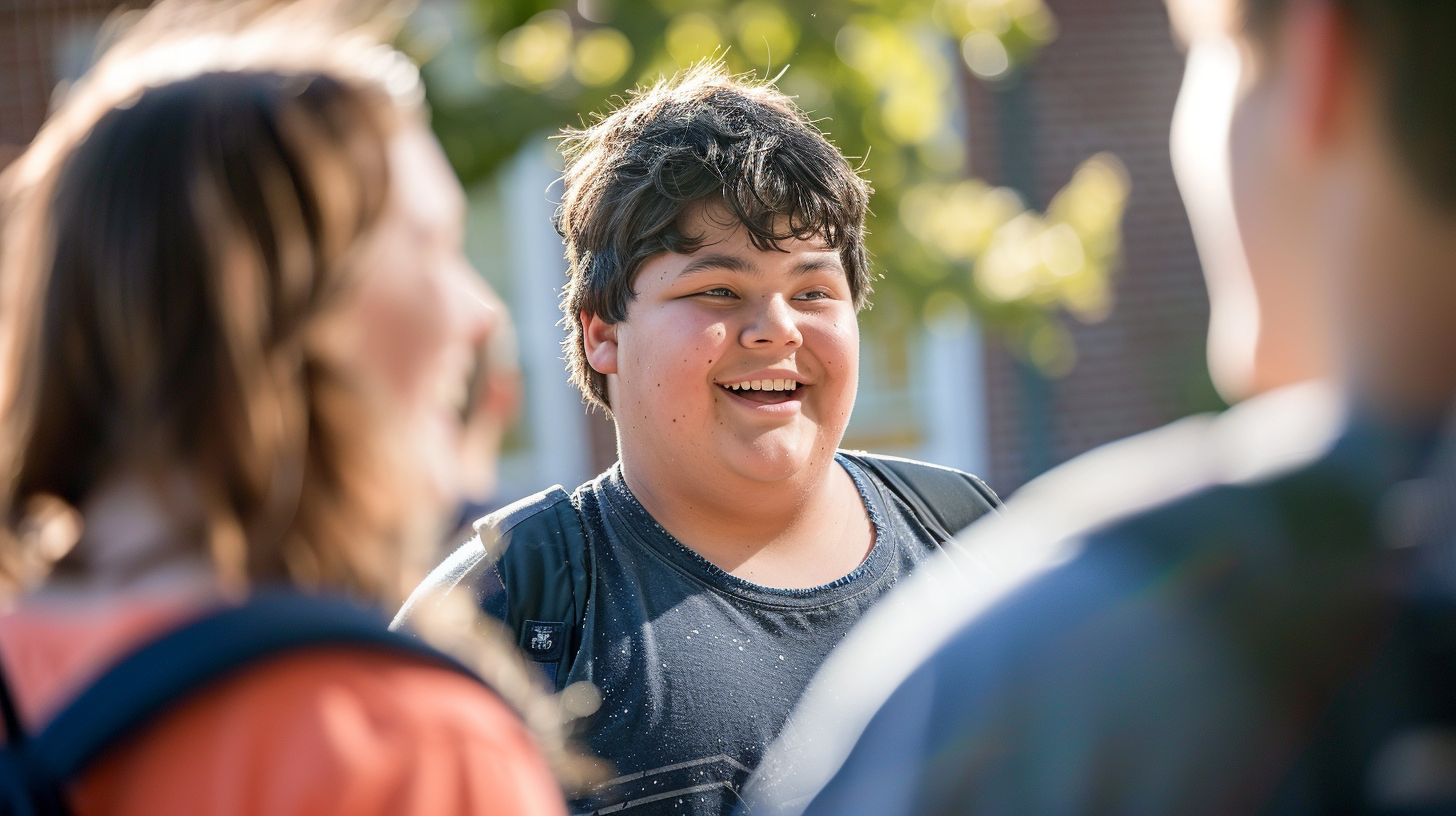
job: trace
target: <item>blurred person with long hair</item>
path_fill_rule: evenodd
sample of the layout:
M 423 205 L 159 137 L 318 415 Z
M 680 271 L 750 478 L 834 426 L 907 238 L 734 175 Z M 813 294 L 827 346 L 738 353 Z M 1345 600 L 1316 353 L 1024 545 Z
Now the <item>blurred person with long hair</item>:
M 746 795 L 758 814 L 1021 814 L 1454 813 L 1456 801 L 1456 384 L 1456 4 L 1443 0 L 1167 0 L 1188 61 L 1172 129 L 1172 158 L 1202 260 L 1212 306 L 1208 361 L 1217 386 L 1237 406 L 1219 417 L 1195 417 L 1087 455 L 1026 486 L 1001 516 L 968 531 L 948 562 L 907 581 L 830 659 Z
M 392 610 L 418 579 L 462 486 L 472 376 L 499 318 L 462 252 L 464 196 L 427 124 L 416 68 L 382 41 L 377 16 L 320 2 L 163 2 L 128 25 L 4 176 L 3 311 L 0 321 L 1 568 L 12 611 L 0 618 L 0 663 L 21 725 L 35 731 L 107 667 L 149 641 L 261 589 L 342 595 Z M 564 804 L 542 748 L 565 762 L 515 666 L 507 641 L 481 637 L 459 637 L 493 688 L 456 671 L 400 654 L 357 648 L 303 648 L 245 668 L 170 707 L 88 767 L 69 789 L 75 814 L 561 813 Z M 534 733 L 501 695 L 509 695 L 537 727 Z

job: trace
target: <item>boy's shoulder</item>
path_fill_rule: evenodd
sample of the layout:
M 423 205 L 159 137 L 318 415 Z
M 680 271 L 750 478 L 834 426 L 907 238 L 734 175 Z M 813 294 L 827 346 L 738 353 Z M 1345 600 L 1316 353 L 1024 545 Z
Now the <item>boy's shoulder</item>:
M 938 543 L 944 543 L 974 522 L 1000 508 L 1003 504 L 996 493 L 979 477 L 958 469 L 901 457 L 842 449 L 838 454 L 869 473 L 887 488 L 921 520 L 937 539 Z
M 443 602 L 448 593 L 467 588 L 483 610 L 520 632 L 528 628 L 531 610 L 555 610 L 552 620 L 570 621 L 578 618 L 587 577 L 588 545 L 576 504 L 584 484 L 575 497 L 558 484 L 498 509 L 474 523 L 475 534 L 446 558 L 411 594 L 394 619 L 391 627 L 400 628 L 412 617 Z M 538 659 L 544 656 L 525 644 L 528 654 Z M 554 654 L 561 646 L 558 637 L 550 650 Z
M 391 622 L 391 629 L 407 628 L 416 617 L 430 614 L 458 593 L 467 593 L 480 610 L 506 625 L 525 654 L 540 665 L 551 682 L 556 682 L 561 665 L 575 652 L 589 594 L 590 558 L 587 539 L 573 497 L 558 484 L 495 511 L 474 523 L 476 534 L 462 544 L 415 588 Z

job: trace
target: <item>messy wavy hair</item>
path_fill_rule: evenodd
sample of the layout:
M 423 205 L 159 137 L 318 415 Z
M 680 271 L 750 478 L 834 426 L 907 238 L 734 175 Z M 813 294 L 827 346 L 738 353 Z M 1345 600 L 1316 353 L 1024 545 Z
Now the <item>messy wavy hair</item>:
M 590 403 L 609 410 L 605 376 L 590 368 L 583 348 L 581 314 L 588 313 L 614 324 L 626 319 L 636 274 L 647 260 L 661 252 L 693 252 L 701 239 L 683 231 L 682 217 L 694 204 L 714 202 L 746 230 L 755 248 L 778 249 L 785 240 L 819 238 L 839 253 L 858 309 L 866 303 L 871 289 L 870 261 L 863 242 L 870 187 L 792 99 L 768 84 L 728 74 L 720 63 L 708 62 L 632 95 L 624 104 L 589 127 L 566 132 L 561 146 L 566 159 L 563 199 L 556 213 L 556 227 L 565 242 L 569 276 L 560 301 L 568 334 L 563 347 L 571 378 Z

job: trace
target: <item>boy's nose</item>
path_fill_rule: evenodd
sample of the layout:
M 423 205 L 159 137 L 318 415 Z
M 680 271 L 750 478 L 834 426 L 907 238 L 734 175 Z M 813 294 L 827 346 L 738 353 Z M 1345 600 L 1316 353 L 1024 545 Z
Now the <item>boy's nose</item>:
M 764 305 L 744 329 L 741 335 L 741 341 L 744 346 L 752 348 L 756 347 L 760 348 L 787 345 L 797 346 L 803 341 L 797 325 L 795 311 L 781 296 L 767 298 Z

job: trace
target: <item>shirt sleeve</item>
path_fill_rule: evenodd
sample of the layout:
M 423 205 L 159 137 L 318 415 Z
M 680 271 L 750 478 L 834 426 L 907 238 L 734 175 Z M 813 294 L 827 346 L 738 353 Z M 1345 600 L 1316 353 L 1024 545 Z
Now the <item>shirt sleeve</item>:
M 565 816 L 564 800 L 536 744 L 518 717 L 491 691 L 466 676 L 399 656 L 330 648 L 279 658 L 194 696 L 100 759 L 73 788 L 72 808 L 80 816 L 227 816 L 327 814 L 342 816 L 422 816 L 436 814 Z

